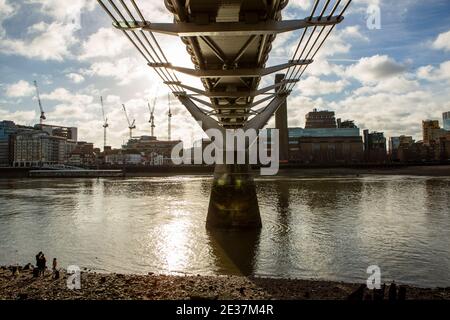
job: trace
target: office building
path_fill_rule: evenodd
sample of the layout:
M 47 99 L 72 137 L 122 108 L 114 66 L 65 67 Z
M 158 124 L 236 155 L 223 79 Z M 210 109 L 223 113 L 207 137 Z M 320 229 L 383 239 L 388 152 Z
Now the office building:
M 133 138 L 128 141 L 127 144 L 123 146 L 123 149 L 129 152 L 133 151 L 137 154 L 143 154 L 146 159 L 146 162 L 150 164 L 159 163 L 161 162 L 161 156 L 164 164 L 172 164 L 171 158 L 171 154 L 174 147 L 182 141 L 178 140 L 159 140 L 155 137 L 151 136 L 142 136 L 138 138 Z
M 5 167 L 11 166 L 14 159 L 14 149 L 13 140 L 16 134 L 26 132 L 40 132 L 31 127 L 19 125 L 16 124 L 12 121 L 5 120 L 0 122 L 0 166 Z
M 438 120 L 426 120 L 422 122 L 423 141 L 425 145 L 429 145 L 434 141 L 438 140 L 441 135 L 443 130 L 440 128 Z
M 55 136 L 62 137 L 68 140 L 78 141 L 78 129 L 75 127 L 67 127 L 54 125 L 44 124 L 36 124 L 35 128 L 43 131 L 48 133 L 50 135 Z
M 383 132 L 374 132 L 370 133 L 367 129 L 363 131 L 364 141 L 364 158 L 366 162 L 377 163 L 382 163 L 387 160 L 386 139 Z
M 443 115 L 443 129 L 449 131 L 450 131 L 450 111 L 446 112 L 444 112 Z
M 411 136 L 407 136 L 401 135 L 403 136 L 395 137 L 391 137 L 389 140 L 389 156 L 392 161 L 399 161 L 399 150 L 402 149 L 409 148 L 414 142 L 413 137 Z
M 62 137 L 51 136 L 46 132 L 39 131 L 37 132 L 27 132 L 17 133 L 13 138 L 13 167 L 39 167 L 47 165 L 61 164 L 64 163 L 65 155 L 65 145 L 66 139 Z
M 306 118 L 305 129 L 320 128 L 337 128 L 336 120 L 335 117 L 335 113 L 332 111 L 319 111 L 316 109 L 312 110 L 314 111 L 307 113 Z

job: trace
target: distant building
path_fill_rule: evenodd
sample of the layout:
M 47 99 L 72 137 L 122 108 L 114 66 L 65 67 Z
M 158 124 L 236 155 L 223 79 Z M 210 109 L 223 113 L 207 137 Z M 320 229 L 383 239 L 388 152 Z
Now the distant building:
M 160 163 L 162 158 L 164 164 L 172 164 L 171 157 L 172 149 L 178 144 L 183 141 L 177 140 L 170 141 L 164 140 L 159 140 L 155 137 L 151 136 L 142 136 L 138 138 L 133 138 L 128 141 L 127 144 L 123 146 L 123 149 L 127 151 L 135 151 L 136 153 L 143 154 L 147 159 L 146 163 L 151 165 L 155 163 Z
M 354 121 L 350 120 L 341 121 L 341 119 L 337 119 L 337 127 L 340 128 L 357 128 L 356 123 L 355 125 Z
M 386 139 L 383 132 L 374 132 L 370 133 L 367 129 L 363 131 L 364 141 L 364 158 L 366 162 L 379 163 L 385 162 L 387 160 Z
M 35 128 L 15 124 L 13 121 L 3 120 L 5 121 L 0 121 L 0 166 L 11 166 L 14 160 L 14 145 L 13 143 L 15 135 L 21 132 L 40 132 L 34 129 Z
M 66 139 L 62 137 L 51 136 L 46 132 L 39 131 L 37 132 L 25 132 L 17 133 L 13 138 L 13 167 L 39 167 L 45 165 L 64 164 L 65 154 L 65 145 Z
M 304 128 L 289 128 L 289 163 L 319 164 L 356 163 L 361 161 L 363 157 L 363 143 L 359 128 Z M 270 139 L 270 128 L 268 135 Z
M 318 128 L 337 128 L 335 116 L 335 113 L 332 111 L 319 111 L 316 109 L 312 110 L 314 111 L 308 113 L 306 116 L 306 120 L 305 129 Z
M 430 145 L 432 141 L 435 141 L 439 139 L 443 132 L 439 125 L 439 121 L 437 120 L 424 120 L 426 121 L 422 121 L 423 142 L 424 144 L 429 145 Z
M 82 141 L 77 142 L 74 144 L 69 141 L 70 147 L 67 148 L 67 158 L 65 162 L 70 165 L 79 166 L 90 166 L 95 164 L 96 160 L 96 153 L 94 152 L 94 148 L 93 143 L 90 143 Z
M 35 128 L 46 132 L 50 135 L 55 136 L 62 137 L 68 140 L 78 141 L 78 129 L 75 127 L 67 127 L 54 125 L 44 124 L 36 124 Z
M 110 165 L 139 165 L 143 164 L 144 159 L 142 154 L 133 152 L 128 153 L 124 153 L 121 152 L 117 153 L 113 153 L 105 155 L 105 162 Z
M 448 131 L 450 131 L 450 111 L 446 112 L 444 112 L 443 115 L 443 128 Z
M 399 161 L 399 154 L 398 154 L 400 149 L 409 148 L 414 142 L 413 137 L 411 136 L 407 136 L 401 135 L 403 136 L 395 137 L 391 137 L 389 140 L 389 155 L 391 160 L 394 161 Z

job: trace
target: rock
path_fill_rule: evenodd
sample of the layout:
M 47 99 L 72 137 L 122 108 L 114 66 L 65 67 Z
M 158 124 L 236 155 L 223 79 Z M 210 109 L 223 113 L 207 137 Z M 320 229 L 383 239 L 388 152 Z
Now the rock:
M 394 302 L 397 300 L 397 286 L 395 282 L 392 282 L 389 288 L 389 295 L 388 297 L 389 301 Z
M 348 296 L 348 300 L 353 301 L 362 301 L 363 299 L 366 287 L 366 284 L 361 284 L 359 288 L 351 294 Z
M 405 286 L 401 286 L 399 287 L 398 296 L 398 300 L 401 301 L 405 301 L 406 299 L 406 288 Z
M 373 300 L 376 301 L 383 301 L 384 299 L 386 285 L 384 283 L 383 286 L 379 289 L 374 289 L 373 294 Z
M 28 294 L 24 293 L 19 293 L 17 299 L 20 300 L 24 300 L 28 299 Z
M 23 270 L 28 270 L 33 269 L 33 265 L 32 267 L 31 263 L 26 264 L 23 268 Z
M 218 299 L 218 295 L 210 295 L 206 294 L 204 295 L 194 294 L 189 296 L 190 300 L 216 300 Z

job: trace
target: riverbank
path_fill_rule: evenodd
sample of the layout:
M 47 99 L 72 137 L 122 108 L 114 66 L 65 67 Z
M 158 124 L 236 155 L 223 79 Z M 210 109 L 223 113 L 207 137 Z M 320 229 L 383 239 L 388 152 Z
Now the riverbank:
M 338 176 L 348 176 L 381 175 L 394 175 L 417 176 L 448 177 L 450 177 L 450 165 L 445 165 L 427 166 L 387 166 L 347 167 L 325 168 L 300 168 L 296 167 L 290 168 L 280 168 L 277 176 L 304 177 L 315 177 Z
M 445 177 L 450 177 L 450 165 L 414 165 L 410 166 L 397 164 L 395 165 L 368 165 L 340 167 L 332 167 L 281 165 L 277 176 L 304 177 L 350 176 L 379 175 L 401 175 L 422 176 Z M 114 169 L 124 169 L 126 177 L 152 177 L 182 175 L 212 175 L 214 170 L 214 166 L 174 166 L 172 167 L 149 167 L 111 168 Z M 13 178 L 29 178 L 29 169 L 23 168 L 0 168 L 0 178 L 12 179 Z M 255 176 L 259 176 L 259 170 L 254 170 Z
M 234 276 L 196 276 L 140 275 L 106 274 L 90 272 L 81 272 L 81 290 L 71 290 L 66 287 L 67 276 L 63 271 L 57 280 L 52 279 L 51 272 L 47 271 L 44 277 L 34 278 L 31 270 L 22 270 L 14 276 L 9 268 L 3 267 L 0 270 L 0 300 L 28 299 L 37 300 L 73 300 L 77 299 L 104 300 L 204 300 L 212 299 L 227 300 L 263 300 L 267 299 L 286 300 L 348 300 L 350 295 L 357 300 L 361 299 L 360 295 L 356 294 L 361 285 L 338 282 L 324 281 L 259 278 L 254 278 Z M 406 290 L 406 300 L 450 300 L 450 288 L 427 289 L 404 286 Z M 363 300 L 372 300 L 372 292 L 365 288 Z M 389 285 L 385 291 L 384 298 L 388 299 Z

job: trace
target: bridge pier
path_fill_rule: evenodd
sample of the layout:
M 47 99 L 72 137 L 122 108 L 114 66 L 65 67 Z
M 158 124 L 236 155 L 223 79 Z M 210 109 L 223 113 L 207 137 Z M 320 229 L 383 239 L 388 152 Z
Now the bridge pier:
M 254 180 L 248 164 L 216 164 L 213 183 L 211 193 L 206 225 L 208 229 L 218 228 L 227 229 L 258 229 L 262 227 Z

